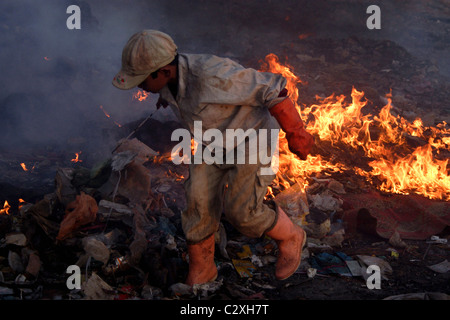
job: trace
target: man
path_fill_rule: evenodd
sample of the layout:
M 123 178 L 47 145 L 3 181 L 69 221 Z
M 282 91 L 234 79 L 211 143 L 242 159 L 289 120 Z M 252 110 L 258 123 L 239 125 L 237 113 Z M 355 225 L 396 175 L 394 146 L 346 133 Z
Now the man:
M 113 86 L 125 90 L 137 87 L 160 95 L 160 102 L 168 103 L 184 127 L 194 134 L 194 121 L 201 121 L 203 130 L 217 129 L 224 133 L 227 129 L 256 129 L 279 129 L 278 125 L 285 131 L 290 150 L 304 160 L 309 153 L 314 139 L 305 130 L 301 119 L 285 89 L 286 80 L 282 76 L 244 68 L 232 60 L 211 55 L 193 54 L 178 54 L 176 45 L 169 35 L 155 30 L 144 30 L 133 35 L 126 44 L 122 53 L 122 68 L 113 80 Z M 215 280 L 218 274 L 214 261 L 214 234 L 219 228 L 222 211 L 229 222 L 244 235 L 251 237 L 259 237 L 265 234 L 276 241 L 279 251 L 275 272 L 276 278 L 282 280 L 291 276 L 301 263 L 301 252 L 306 240 L 306 234 L 303 229 L 293 223 L 282 209 L 273 210 L 263 203 L 267 188 L 276 175 L 261 175 L 261 170 L 266 164 L 237 161 L 233 163 L 190 163 L 189 178 L 185 183 L 187 207 L 182 214 L 182 226 L 186 237 L 189 257 L 189 270 L 186 281 L 188 285 L 200 284 Z M 227 154 L 237 147 L 235 142 L 230 149 L 224 148 L 223 155 Z M 218 141 L 215 145 L 230 146 L 224 141 Z M 244 142 L 245 150 L 249 150 L 247 138 Z M 274 152 L 268 144 L 264 151 Z M 199 148 L 208 148 L 209 144 L 205 143 Z

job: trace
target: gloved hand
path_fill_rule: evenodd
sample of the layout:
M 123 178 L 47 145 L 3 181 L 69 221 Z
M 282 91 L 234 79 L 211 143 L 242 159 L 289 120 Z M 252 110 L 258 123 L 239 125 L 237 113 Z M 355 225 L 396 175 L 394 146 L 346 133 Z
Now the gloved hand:
M 290 98 L 286 98 L 281 102 L 269 109 L 271 115 L 275 117 L 281 128 L 286 134 L 286 138 L 288 142 L 288 146 L 290 151 L 298 156 L 301 160 L 306 160 L 307 156 L 310 152 L 314 144 L 314 139 L 312 135 L 305 130 L 302 120 Z

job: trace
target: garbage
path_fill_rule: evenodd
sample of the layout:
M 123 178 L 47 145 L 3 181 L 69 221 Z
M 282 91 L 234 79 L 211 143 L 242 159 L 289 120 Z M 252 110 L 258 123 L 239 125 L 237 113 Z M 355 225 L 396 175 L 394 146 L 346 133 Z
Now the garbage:
M 133 208 L 134 216 L 134 223 L 133 227 L 134 233 L 134 237 L 132 242 L 129 247 L 131 254 L 130 260 L 131 264 L 137 264 L 146 250 L 148 242 L 147 241 L 145 229 L 147 227 L 151 224 L 145 215 L 145 214 L 141 206 L 137 206 Z
M 82 290 L 84 294 L 84 300 L 114 300 L 116 293 L 113 288 L 102 279 L 95 273 L 92 274 L 82 286 Z
M 331 221 L 329 215 L 323 211 L 314 207 L 312 207 L 309 214 L 305 218 L 306 223 L 302 227 L 310 238 L 322 239 L 324 237 L 330 232 L 331 228 Z
M 200 298 L 204 298 L 208 297 L 221 288 L 223 284 L 223 279 L 219 279 L 217 280 L 202 284 L 194 284 L 192 287 L 192 291 L 194 295 Z
M 387 280 L 390 275 L 392 274 L 393 270 L 390 264 L 386 261 L 385 260 L 378 257 L 363 255 L 358 255 L 356 256 L 363 265 L 363 267 L 367 267 L 373 265 L 377 265 L 380 269 L 381 277 L 383 280 Z M 366 275 L 365 271 L 362 275 Z
M 325 191 L 319 194 L 315 194 L 310 196 L 312 206 L 320 210 L 329 212 L 339 210 L 343 202 L 339 199 L 335 197 L 330 193 Z
M 274 290 L 267 267 L 272 268 L 276 261 L 276 244 L 271 238 L 249 239 L 244 236 L 235 236 L 224 220 L 215 234 L 217 267 L 219 272 L 218 281 L 192 287 L 181 284 L 188 271 L 186 240 L 182 236 L 180 216 L 184 204 L 180 184 L 180 175 L 174 175 L 169 163 L 163 163 L 164 169 L 155 169 L 160 163 L 148 163 L 148 157 L 140 158 L 137 153 L 124 150 L 90 170 L 78 167 L 72 170 L 60 170 L 59 189 L 33 204 L 29 203 L 20 209 L 20 217 L 26 223 L 22 229 L 16 227 L 17 221 L 11 220 L 14 228 L 8 227 L 0 240 L 0 247 L 10 258 L 3 261 L 0 254 L 0 270 L 4 271 L 5 282 L 25 289 L 19 292 L 24 297 L 38 297 L 43 292 L 36 289 L 36 284 L 61 281 L 59 277 L 46 278 L 52 268 L 62 269 L 74 263 L 82 268 L 82 289 L 52 294 L 51 299 L 211 299 L 214 295 L 220 298 L 265 299 L 269 295 L 266 290 Z M 301 212 L 301 221 L 309 236 L 307 246 L 302 253 L 302 263 L 293 277 L 304 276 L 310 279 L 335 275 L 347 277 L 363 277 L 366 266 L 360 259 L 335 250 L 339 248 L 354 250 L 352 239 L 343 246 L 346 235 L 347 223 L 342 218 L 339 197 L 345 195 L 343 185 L 334 179 L 317 179 L 314 186 L 295 194 L 296 189 L 280 193 L 275 199 L 284 203 L 297 213 Z M 62 229 L 62 221 L 68 217 L 69 208 L 78 209 L 74 204 L 85 194 L 86 198 L 78 207 L 97 207 L 95 219 L 76 226 L 64 239 L 62 243 L 55 241 Z M 394 257 L 404 241 L 399 232 L 390 234 L 390 257 Z M 430 244 L 444 244 L 443 238 L 431 237 Z M 386 240 L 377 245 L 377 250 L 385 250 Z M 20 291 L 6 291 L 5 296 L 12 297 Z M 133 193 L 134 188 L 142 188 L 149 192 Z M 146 173 L 135 181 L 138 170 Z M 91 186 L 99 185 L 103 180 L 104 184 L 97 189 Z M 302 203 L 308 205 L 308 209 L 302 207 Z
M 307 270 L 307 274 L 308 278 L 313 278 L 315 277 L 317 273 L 317 269 L 313 268 L 308 268 Z
M 172 296 L 176 297 L 187 296 L 192 296 L 194 295 L 193 291 L 193 287 L 184 283 L 179 283 L 181 282 L 171 285 L 169 288 L 170 291 Z
M 5 236 L 5 243 L 8 244 L 16 245 L 22 247 L 26 246 L 27 242 L 27 240 L 26 236 L 22 233 L 10 233 Z
M 159 153 L 148 146 L 136 138 L 132 139 L 122 139 L 117 143 L 121 145 L 115 150 L 115 154 L 120 154 L 120 153 L 128 151 L 135 154 L 136 160 L 140 165 L 148 161 L 153 157 L 159 155 Z
M 343 276 L 353 276 L 347 267 L 346 260 L 353 260 L 343 252 L 336 252 L 335 254 L 331 254 L 327 252 L 323 252 L 311 256 L 309 259 L 312 268 L 316 269 L 318 274 L 337 274 Z
M 346 194 L 346 192 L 344 186 L 339 182 L 333 179 L 330 179 L 332 180 L 328 183 L 327 188 L 331 191 L 337 194 Z
M 10 250 L 8 254 L 8 263 L 11 269 L 16 273 L 22 273 L 25 269 L 21 256 L 16 252 Z
M 391 256 L 392 257 L 396 259 L 398 259 L 400 255 L 398 251 L 396 249 L 392 248 L 389 248 L 385 250 L 388 251 L 389 251 Z
M 406 248 L 407 246 L 407 245 L 401 238 L 398 232 L 396 230 L 389 239 L 389 243 L 393 246 L 399 248 Z
M 237 254 L 240 259 L 243 259 L 250 258 L 253 254 L 251 250 L 249 245 L 243 245 L 242 247 L 243 251 L 242 252 L 238 252 Z
M 450 262 L 447 260 L 445 260 L 437 264 L 430 266 L 427 267 L 435 272 L 440 273 L 446 273 L 450 271 Z
M 95 199 L 81 191 L 80 195 L 76 195 L 76 200 L 68 204 L 65 212 L 66 214 L 61 223 L 58 234 L 56 238 L 58 240 L 63 240 L 67 238 L 75 231 L 81 226 L 88 224 L 95 221 L 97 215 L 98 207 Z
M 25 275 L 27 279 L 31 279 L 32 280 L 37 278 L 41 269 L 42 264 L 38 254 L 34 252 L 33 252 L 29 254 L 28 258 L 28 262 L 25 271 Z
M 161 289 L 157 287 L 149 285 L 145 285 L 142 289 L 140 294 L 141 294 L 142 299 L 147 300 L 159 300 L 163 298 L 163 293 Z
M 438 236 L 432 235 L 434 236 L 431 236 L 429 240 L 426 241 L 426 243 L 435 244 L 447 244 L 448 240 L 446 239 L 441 238 Z
M 402 239 L 421 240 L 425 240 L 431 236 L 441 233 L 446 227 L 450 225 L 450 203 L 447 201 L 437 201 L 413 194 L 406 196 L 404 195 L 392 194 L 387 197 L 375 191 L 361 194 L 345 194 L 340 196 L 344 201 L 345 214 L 348 224 L 352 222 L 351 215 L 366 212 L 375 222 L 373 228 L 376 234 L 386 239 L 390 239 L 396 230 Z
M 277 195 L 274 200 L 277 205 L 281 207 L 290 218 L 296 223 L 301 226 L 308 224 L 305 219 L 309 212 L 309 206 L 307 196 L 305 191 L 303 187 L 299 181 L 297 183 Z
M 352 276 L 357 277 L 362 276 L 362 267 L 358 261 L 354 260 L 346 260 L 345 262 L 352 275 Z
M 321 239 L 322 243 L 326 244 L 332 247 L 341 247 L 342 243 L 345 239 L 345 230 L 340 224 L 340 228 L 334 231 L 333 230 L 333 225 L 332 223 L 331 228 L 331 229 L 328 234 L 327 234 L 322 238 Z
M 75 168 L 58 168 L 55 177 L 55 185 L 56 187 L 55 192 L 57 196 L 59 201 L 63 206 L 67 206 L 71 202 L 75 200 L 78 193 L 77 188 L 73 185 L 72 181 L 74 177 L 75 172 Z
M 94 237 L 86 237 L 82 239 L 82 241 L 83 247 L 87 256 L 90 257 L 94 258 L 96 260 L 102 262 L 104 266 L 108 263 L 110 256 L 110 251 L 108 247 L 102 242 Z
M 235 269 L 241 278 L 249 278 L 253 277 L 253 273 L 256 271 L 256 267 L 252 264 L 252 262 L 248 260 L 238 259 L 232 259 L 232 263 L 233 263 Z

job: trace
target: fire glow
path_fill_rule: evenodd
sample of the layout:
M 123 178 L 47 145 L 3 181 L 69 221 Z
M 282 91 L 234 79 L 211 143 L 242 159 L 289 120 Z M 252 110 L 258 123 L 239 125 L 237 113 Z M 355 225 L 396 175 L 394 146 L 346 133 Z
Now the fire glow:
M 133 95 L 133 99 L 137 100 L 142 101 L 146 100 L 149 95 L 146 91 L 142 90 L 141 92 L 141 90 L 139 91 Z
M 83 161 L 79 159 L 79 157 L 81 153 L 81 151 L 77 153 L 75 153 L 75 158 L 71 159 L 71 162 L 76 162 L 74 163 L 81 162 Z
M 0 215 L 3 214 L 9 215 L 9 211 L 11 207 L 8 202 L 8 201 L 5 200 L 4 205 L 2 209 L 0 209 Z
M 302 82 L 292 71 L 292 67 L 280 65 L 277 55 L 269 54 L 261 70 L 282 74 L 287 80 L 287 88 L 291 97 L 309 132 L 318 138 L 317 144 L 327 144 L 334 148 L 361 155 L 366 161 L 371 170 L 365 170 L 352 165 L 324 159 L 321 155 L 309 155 L 306 161 L 301 161 L 289 151 L 284 132 L 280 131 L 279 171 L 277 175 L 277 182 L 286 189 L 297 182 L 302 182 L 315 173 L 323 171 L 332 172 L 352 171 L 362 176 L 381 191 L 400 194 L 419 194 L 431 199 L 450 200 L 450 179 L 447 160 L 437 160 L 434 154 L 450 150 L 449 138 L 450 130 L 445 122 L 433 127 L 425 127 L 420 119 L 410 122 L 402 117 L 391 115 L 392 96 L 389 92 L 386 96 L 388 102 L 377 115 L 363 114 L 362 109 L 368 102 L 364 98 L 364 92 L 353 88 L 351 95 L 351 103 L 347 102 L 344 95 L 337 96 L 334 94 L 326 98 L 316 97 L 319 103 L 301 109 L 298 103 L 299 95 L 297 85 Z M 420 138 L 429 143 L 415 148 L 410 147 L 407 143 L 407 136 Z
M 31 169 L 28 168 L 25 163 L 20 163 L 20 165 L 23 170 L 23 171 L 28 172 L 33 172 L 33 169 L 34 171 L 36 165 L 33 165 Z

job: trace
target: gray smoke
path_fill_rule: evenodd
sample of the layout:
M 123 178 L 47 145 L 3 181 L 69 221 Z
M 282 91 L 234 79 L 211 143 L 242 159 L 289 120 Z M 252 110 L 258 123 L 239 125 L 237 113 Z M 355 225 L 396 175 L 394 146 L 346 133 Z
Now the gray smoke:
M 422 1 L 412 1 L 405 5 L 403 1 L 330 1 L 282 0 L 278 1 L 262 0 L 235 1 L 203 0 L 188 1 L 180 0 L 102 0 L 90 1 L 68 0 L 1 0 L 0 5 L 0 131 L 1 139 L 0 148 L 56 146 L 60 148 L 75 149 L 79 145 L 73 145 L 73 141 L 84 141 L 84 145 L 97 150 L 103 147 L 107 153 L 115 137 L 104 137 L 109 128 L 116 128 L 114 122 L 122 124 L 143 118 L 154 110 L 156 97 L 152 96 L 144 103 L 132 100 L 132 92 L 125 92 L 112 87 L 111 81 L 120 66 L 120 59 L 123 46 L 132 34 L 146 28 L 160 30 L 170 34 L 182 52 L 211 53 L 238 59 L 243 56 L 253 57 L 256 62 L 270 52 L 285 49 L 287 43 L 302 33 L 312 33 L 324 37 L 346 37 L 354 34 L 358 36 L 391 39 L 412 50 L 417 49 L 426 54 L 425 48 L 432 47 L 433 35 L 418 23 L 422 19 L 410 15 L 409 9 L 415 12 Z M 382 9 L 382 30 L 369 32 L 365 26 L 366 9 L 369 4 L 378 4 Z M 78 5 L 81 10 L 81 30 L 68 30 L 65 23 L 69 15 L 65 12 L 69 5 Z M 165 119 L 174 117 L 168 110 L 156 112 L 155 118 Z M 448 21 L 443 18 L 440 22 L 448 31 Z M 107 119 L 100 106 L 112 117 Z M 432 4 L 442 5 L 442 1 L 434 0 Z M 429 3 L 425 9 L 430 10 Z
M 110 82 L 120 66 L 120 59 L 122 47 L 131 34 L 147 26 L 146 21 L 151 20 L 156 26 L 159 22 L 149 14 L 146 5 L 147 1 L 58 1 L 54 0 L 38 1 L 27 0 L 15 1 L 8 0 L 0 3 L 0 62 L 1 67 L 0 86 L 0 129 L 2 137 L 0 147 L 9 148 L 13 147 L 22 149 L 55 147 L 60 148 L 75 148 L 73 141 L 85 141 L 81 145 L 97 148 L 112 142 L 103 133 L 118 126 L 114 123 L 122 124 L 135 120 L 149 113 L 154 107 L 154 96 L 144 103 L 132 99 L 133 92 L 123 92 L 113 87 Z M 69 16 L 66 12 L 67 7 L 74 4 L 81 8 L 81 30 L 69 30 L 66 26 L 66 21 Z M 103 110 L 109 114 L 110 118 L 106 117 Z M 155 17 L 159 16 L 158 12 L 153 12 Z

